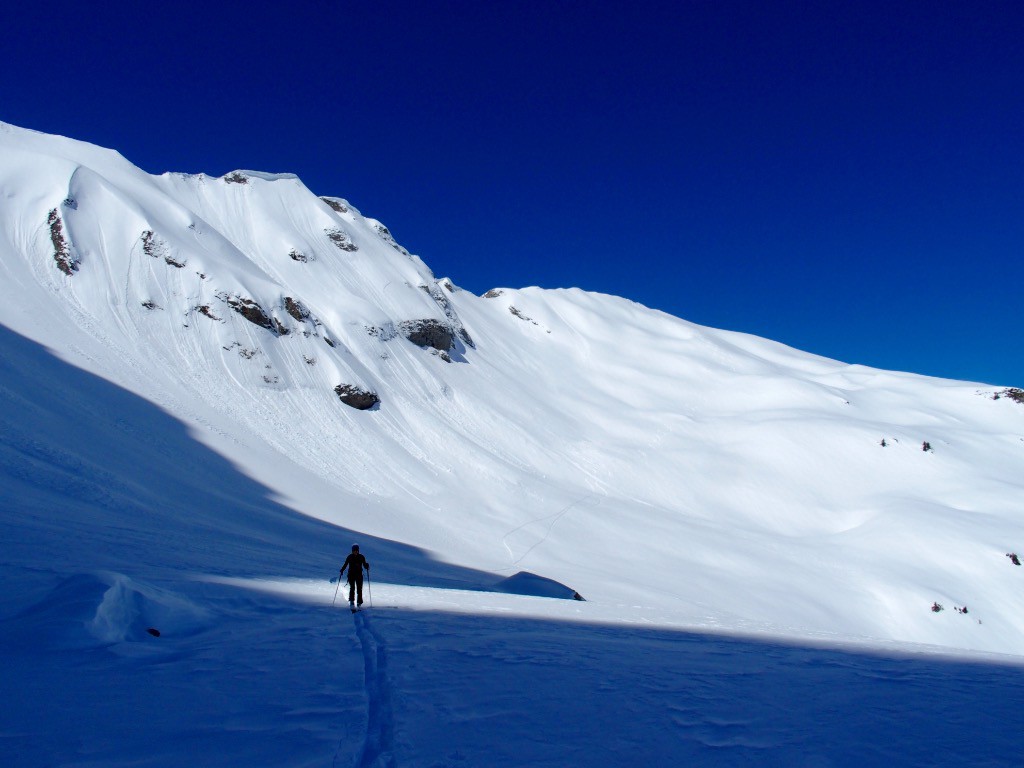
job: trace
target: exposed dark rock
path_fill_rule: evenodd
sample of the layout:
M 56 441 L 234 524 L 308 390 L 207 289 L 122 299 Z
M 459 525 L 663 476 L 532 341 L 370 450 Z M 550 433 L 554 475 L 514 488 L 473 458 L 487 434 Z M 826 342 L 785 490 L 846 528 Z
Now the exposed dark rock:
M 221 298 L 234 310 L 252 323 L 268 330 L 280 336 L 287 335 L 288 329 L 279 323 L 276 319 L 269 316 L 258 303 L 251 299 L 227 295 L 222 295 Z
M 483 294 L 483 298 L 495 298 L 499 297 L 504 294 L 502 290 L 496 289 L 492 289 Z
M 185 261 L 179 261 L 171 255 L 170 251 L 165 242 L 155 235 L 154 231 L 150 230 L 146 230 L 142 232 L 141 237 L 143 252 L 147 255 L 154 258 L 162 258 L 169 265 L 178 268 L 182 268 L 187 265 Z
M 510 305 L 509 310 L 512 315 L 524 321 L 532 323 L 534 325 L 540 325 L 530 317 L 529 317 L 524 314 L 514 306 Z
M 340 199 L 322 196 L 320 199 L 335 211 L 341 213 L 347 213 L 349 209 Z
M 331 229 L 325 229 L 324 231 L 328 238 L 341 250 L 349 252 L 353 252 L 358 250 L 358 246 L 351 242 L 350 236 L 340 229 L 335 228 Z
M 999 393 L 1001 395 L 1009 398 L 1017 403 L 1024 404 L 1024 389 L 1016 388 L 1008 388 Z
M 328 337 L 324 336 L 324 340 L 327 345 L 333 348 L 336 346 L 334 341 Z
M 306 255 L 294 249 L 292 249 L 289 253 L 290 258 L 295 261 L 302 263 L 307 263 L 310 259 Z
M 340 400 L 347 405 L 359 410 L 366 410 L 371 408 L 378 404 L 380 400 L 377 394 L 354 385 L 346 384 L 339 384 L 334 389 Z
M 202 305 L 195 308 L 201 314 L 213 320 L 220 322 L 221 318 L 215 315 L 211 309 L 210 305 Z
M 153 310 L 159 308 L 157 304 L 151 300 L 147 300 L 142 302 L 143 307 L 149 310 Z
M 293 318 L 300 322 L 310 319 L 310 314 L 304 305 L 290 297 L 285 297 L 284 302 L 284 308 Z
M 400 326 L 403 334 L 410 341 L 420 347 L 429 347 L 441 351 L 446 351 L 452 348 L 453 338 L 451 329 L 436 319 L 421 319 L 423 320 L 404 321 Z
M 1010 559 L 1012 564 L 1017 566 L 1021 566 L 1021 561 L 1016 553 L 1007 553 L 1006 556 Z
M 69 196 L 62 201 L 62 205 L 69 208 L 73 210 L 77 210 L 78 206 L 77 201 L 73 198 Z
M 248 184 L 249 180 L 247 176 L 240 172 L 236 171 L 223 177 L 223 180 L 227 183 Z
M 380 222 L 371 220 L 370 223 L 378 233 L 382 240 L 399 252 L 406 256 L 410 256 L 409 251 L 397 242 L 388 228 Z
M 72 253 L 63 231 L 63 222 L 56 207 L 49 212 L 47 222 L 49 226 L 51 240 L 54 250 L 54 259 L 60 271 L 69 276 L 78 271 L 81 262 Z
M 420 288 L 429 294 L 431 297 L 441 308 L 450 322 L 449 327 L 452 331 L 457 332 L 459 337 L 467 347 L 475 348 L 475 344 L 470 335 L 463 325 L 451 302 L 442 290 L 439 283 L 436 283 L 432 286 L 421 285 Z

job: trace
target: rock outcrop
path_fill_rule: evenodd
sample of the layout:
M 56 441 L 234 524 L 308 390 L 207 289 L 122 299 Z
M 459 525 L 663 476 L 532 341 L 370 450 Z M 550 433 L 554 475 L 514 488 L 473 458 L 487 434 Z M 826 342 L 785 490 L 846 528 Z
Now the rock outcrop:
M 334 391 L 342 402 L 351 407 L 360 410 L 367 410 L 374 407 L 380 402 L 380 398 L 376 393 L 351 384 L 339 384 L 334 389 Z

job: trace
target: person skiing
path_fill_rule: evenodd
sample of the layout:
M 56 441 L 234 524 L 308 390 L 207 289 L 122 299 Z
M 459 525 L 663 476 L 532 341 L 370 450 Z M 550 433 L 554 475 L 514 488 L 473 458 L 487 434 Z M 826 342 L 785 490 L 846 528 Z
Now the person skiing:
M 358 598 L 358 607 L 363 604 L 362 590 L 363 582 L 363 569 L 365 568 L 368 574 L 370 567 L 364 555 L 360 554 L 358 545 L 352 545 L 352 551 L 347 557 L 340 570 L 339 579 L 345 576 L 346 569 L 348 569 L 349 597 L 350 606 L 354 611 L 356 607 L 355 599 Z

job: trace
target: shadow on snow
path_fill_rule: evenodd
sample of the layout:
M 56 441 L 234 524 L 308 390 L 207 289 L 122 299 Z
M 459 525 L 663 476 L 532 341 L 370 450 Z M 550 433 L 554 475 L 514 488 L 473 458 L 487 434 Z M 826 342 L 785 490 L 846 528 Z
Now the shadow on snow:
M 24 579 L 54 584 L 52 575 L 108 569 L 151 578 L 193 572 L 228 576 L 275 575 L 325 579 L 336 573 L 352 542 L 358 541 L 371 559 L 388 562 L 388 580 L 411 585 L 488 589 L 500 576 L 440 562 L 420 549 L 308 517 L 274 500 L 271 490 L 195 439 L 185 424 L 152 403 L 108 381 L 61 361 L 45 348 L 0 325 L 0 539 L 4 540 L 3 565 L 21 568 Z
M 392 703 L 394 743 L 418 745 L 419 756 L 461 754 L 468 765 L 509 766 L 605 765 L 610 766 L 694 765 L 711 766 L 1020 766 L 1020 734 L 1024 732 L 1024 666 L 895 651 L 816 647 L 787 642 L 674 630 L 377 608 L 368 615 L 387 645 L 388 686 L 397 693 Z M 396 754 L 397 765 L 413 755 Z

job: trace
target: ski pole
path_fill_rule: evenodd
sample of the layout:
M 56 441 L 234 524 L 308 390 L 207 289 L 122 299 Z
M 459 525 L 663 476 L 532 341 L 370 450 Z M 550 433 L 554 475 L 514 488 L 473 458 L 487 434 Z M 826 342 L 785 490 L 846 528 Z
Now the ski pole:
M 336 591 L 333 599 L 332 600 L 332 608 L 335 604 L 337 595 L 340 588 L 341 577 L 339 573 L 339 576 L 337 582 Z
M 367 583 L 369 603 L 371 608 L 373 607 L 372 594 L 372 582 L 370 576 L 369 570 L 367 570 Z

